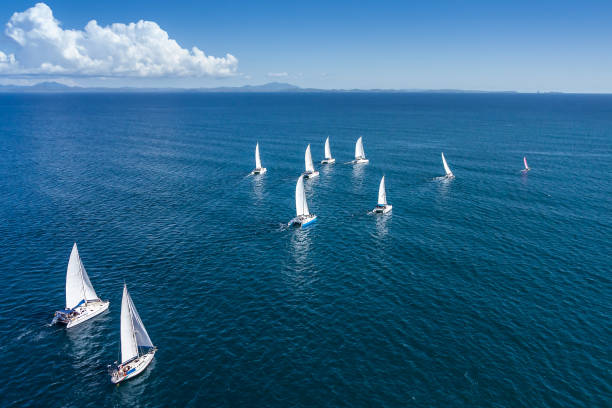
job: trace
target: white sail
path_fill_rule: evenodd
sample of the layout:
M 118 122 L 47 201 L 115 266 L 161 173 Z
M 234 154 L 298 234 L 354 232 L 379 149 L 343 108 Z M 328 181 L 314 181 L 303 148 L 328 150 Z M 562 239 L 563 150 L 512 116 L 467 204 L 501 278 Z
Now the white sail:
M 80 259 L 82 273 L 84 292 L 85 292 L 84 297 L 84 299 L 88 301 L 90 300 L 94 300 L 98 299 L 98 297 L 92 285 L 88 275 L 82 262 Z
M 325 143 L 325 159 L 331 159 L 332 157 L 330 148 L 329 137 L 327 137 Z
M 359 137 L 356 143 L 355 150 L 355 158 L 356 160 L 365 158 L 365 155 L 363 145 L 362 137 Z
M 124 286 L 121 313 L 121 350 L 122 364 L 138 355 L 138 349 L 134 332 L 130 310 L 129 294 L 125 285 Z
M 154 347 L 154 346 L 146 330 L 131 298 L 128 292 L 128 298 L 132 320 L 132 324 L 134 329 L 134 335 L 136 339 L 136 344 L 140 347 Z
M 87 274 L 78 252 L 77 244 L 75 243 L 72 249 L 67 269 L 66 282 L 66 309 L 71 309 L 77 306 L 84 300 L 93 300 L 98 298 Z
M 378 199 L 378 205 L 383 206 L 387 205 L 386 193 L 385 186 L 385 179 L 384 175 L 381 179 L 379 188 Z
M 124 286 L 121 315 L 121 344 L 122 364 L 138 355 L 138 347 L 154 347 L 141 320 L 130 296 L 126 286 Z
M 308 206 L 306 200 L 305 190 L 304 189 L 303 176 L 300 176 L 297 182 L 296 187 L 296 196 L 295 194 L 296 202 L 296 212 L 297 216 L 304 215 L 309 215 L 309 211 Z
M 310 144 L 307 147 L 305 154 L 305 171 L 308 172 L 314 172 L 314 166 L 311 153 Z
M 444 168 L 447 176 L 453 176 L 453 174 L 449 167 L 444 156 L 443 151 L 441 155 L 442 159 Z
M 258 142 L 256 145 L 255 154 L 255 167 L 256 169 L 260 169 L 262 167 L 261 164 L 261 162 L 259 148 Z

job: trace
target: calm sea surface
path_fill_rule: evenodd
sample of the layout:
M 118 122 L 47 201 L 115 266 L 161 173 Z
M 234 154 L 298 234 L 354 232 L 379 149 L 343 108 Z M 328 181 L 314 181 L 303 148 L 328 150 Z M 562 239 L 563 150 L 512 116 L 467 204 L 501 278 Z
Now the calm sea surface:
M 4 95 L 0 95 L 0 340 L 1 359 L 0 406 L 95 407 L 119 406 L 254 407 L 610 407 L 612 396 L 612 279 L 612 96 L 480 94 L 188 94 Z M 143 375 L 118 387 L 111 385 L 106 366 L 118 359 L 121 293 L 124 280 L 159 353 Z M 54 311 L 63 306 L 66 265 L 75 240 L 97 294 L 111 302 L 108 312 L 73 329 L 49 326 Z M 294 184 L 304 167 L 304 148 L 310 142 L 315 163 L 321 160 L 326 135 L 338 164 L 319 167 L 321 177 L 305 182 L 310 209 L 320 220 L 305 231 L 286 228 L 294 214 Z M 392 213 L 378 218 L 367 213 L 375 206 L 379 179 L 384 173 Z M 347 164 L 361 134 L 370 165 L 357 167 Z M 256 140 L 260 145 L 265 177 L 250 177 Z M 449 182 L 434 179 L 442 174 L 441 150 L 457 177 Z M 533 170 L 527 175 L 520 174 L 524 154 Z

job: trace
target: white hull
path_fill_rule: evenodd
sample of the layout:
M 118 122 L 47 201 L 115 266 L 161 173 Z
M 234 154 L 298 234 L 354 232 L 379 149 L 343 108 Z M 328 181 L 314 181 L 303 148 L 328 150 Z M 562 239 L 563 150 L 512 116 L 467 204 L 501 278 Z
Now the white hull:
M 150 350 L 147 354 L 142 355 L 135 359 L 123 364 L 116 369 L 111 373 L 111 382 L 115 384 L 119 383 L 136 376 L 143 372 L 146 368 L 152 361 L 157 348 Z
M 251 175 L 258 175 L 263 174 L 267 172 L 267 169 L 265 168 L 255 168 L 251 173 Z
M 380 214 L 385 214 L 391 211 L 392 209 L 392 205 L 384 205 L 386 206 L 382 207 L 377 206 L 373 211 L 373 213 Z
M 316 171 L 310 172 L 306 172 L 302 173 L 305 179 L 306 178 L 313 178 L 318 176 L 319 174 L 319 172 L 315 170 Z
M 321 164 L 332 164 L 336 162 L 336 159 L 335 158 L 331 158 L 329 159 L 325 159 L 321 161 Z
M 310 214 L 312 215 L 302 215 L 295 218 L 288 224 L 291 226 L 296 226 L 305 227 L 315 222 L 318 216 Z
M 65 318 L 68 320 L 57 320 L 58 323 L 62 324 L 66 324 L 66 327 L 69 328 L 73 327 L 90 319 L 102 313 L 108 309 L 109 305 L 109 301 L 97 300 L 99 301 L 90 301 L 74 309 L 74 312 L 77 312 L 76 316 L 72 316 Z
M 351 162 L 353 164 L 367 164 L 369 163 L 369 159 L 362 158 L 360 159 L 356 159 Z

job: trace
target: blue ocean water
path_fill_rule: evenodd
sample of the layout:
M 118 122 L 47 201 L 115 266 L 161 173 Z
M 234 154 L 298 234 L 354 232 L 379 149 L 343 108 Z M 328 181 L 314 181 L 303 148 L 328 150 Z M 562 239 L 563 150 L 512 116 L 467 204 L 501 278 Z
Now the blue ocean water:
M 610 278 L 612 223 L 612 96 L 487 94 L 354 94 L 89 94 L 0 95 L 0 339 L 4 379 L 0 385 L 0 406 L 95 407 L 111 406 L 394 407 L 601 407 L 611 405 L 611 323 L 612 287 Z M 158 352 L 153 363 L 143 375 L 118 387 L 111 386 L 106 367 L 118 358 L 121 289 L 125 281 Z M 75 240 L 97 294 L 111 302 L 107 313 L 70 330 L 49 325 L 54 311 L 63 306 L 66 265 Z M 326 135 L 338 164 L 318 167 L 321 177 L 305 182 L 310 209 L 320 220 L 303 231 L 285 227 L 294 214 L 294 185 L 303 168 L 305 146 L 311 142 L 315 163 L 321 160 Z M 367 214 L 375 206 L 379 179 L 384 173 L 392 213 L 382 217 Z M 352 158 L 356 138 L 362 135 L 370 165 L 357 167 L 344 164 Z M 256 140 L 260 142 L 263 165 L 269 169 L 264 177 L 250 177 Z M 439 152 L 443 150 L 457 178 L 448 182 L 435 179 L 443 173 Z M 520 174 L 524 154 L 533 170 L 526 175 Z

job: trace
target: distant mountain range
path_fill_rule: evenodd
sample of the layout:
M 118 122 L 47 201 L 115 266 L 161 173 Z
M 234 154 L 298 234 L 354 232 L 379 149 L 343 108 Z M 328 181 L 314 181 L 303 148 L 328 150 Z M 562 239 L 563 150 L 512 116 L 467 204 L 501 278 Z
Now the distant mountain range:
M 414 89 L 329 89 L 303 88 L 287 83 L 273 82 L 260 85 L 248 85 L 236 87 L 192 88 L 149 88 L 127 87 L 112 88 L 110 87 L 88 87 L 70 86 L 55 82 L 42 82 L 34 85 L 0 85 L 0 93 L 120 93 L 124 92 L 135 93 L 167 92 L 186 93 L 278 93 L 287 92 L 318 93 L 365 92 L 388 93 L 424 92 L 433 93 L 486 93 L 488 91 L 444 89 L 436 90 Z M 508 91 L 504 93 L 514 93 L 514 91 Z

